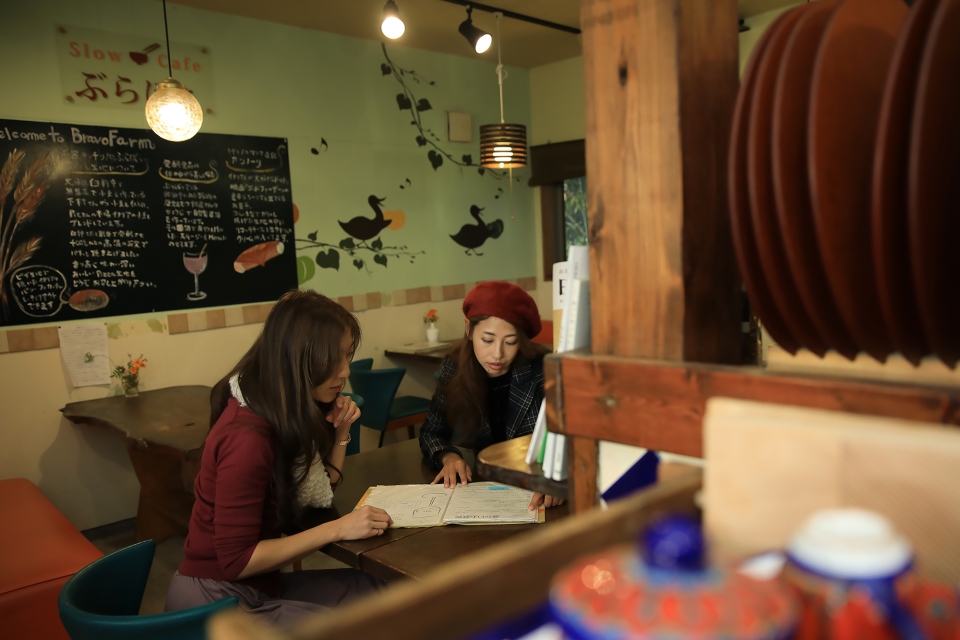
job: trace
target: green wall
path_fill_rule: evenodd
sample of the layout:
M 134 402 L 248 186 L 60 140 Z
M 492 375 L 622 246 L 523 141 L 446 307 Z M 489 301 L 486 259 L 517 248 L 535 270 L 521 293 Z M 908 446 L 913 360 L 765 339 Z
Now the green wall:
M 293 196 L 300 213 L 295 235 L 303 240 L 315 231 L 317 240 L 336 245 L 347 236 L 337 222 L 373 214 L 366 201 L 371 194 L 385 199 L 384 209 L 404 211 L 406 222 L 400 229 L 387 229 L 379 236 L 385 246 L 406 246 L 410 252 L 426 251 L 412 260 L 387 256 L 387 266 L 374 263 L 370 252 L 359 251 L 354 257 L 341 252 L 340 271 L 316 267 L 314 276 L 303 285 L 334 296 L 526 276 L 536 273 L 532 190 L 525 187 L 526 173 L 514 173 L 514 181 L 478 175 L 477 167 L 459 168 L 447 160 L 435 170 L 426 156 L 432 146 L 419 146 L 410 111 L 400 111 L 396 97 L 403 89 L 393 74 L 383 74 L 384 53 L 376 42 L 197 10 L 172 4 L 168 6 L 171 40 L 209 47 L 212 57 L 216 113 L 206 116 L 201 132 L 288 137 Z M 29 3 L 9 3 L 0 26 L 0 55 L 6 83 L 0 94 L 0 118 L 147 128 L 141 111 L 69 105 L 63 101 L 55 43 L 55 24 L 163 38 L 161 3 L 149 0 L 36 0 Z M 403 77 L 417 99 L 427 99 L 432 109 L 422 112 L 422 125 L 436 133 L 438 145 L 458 161 L 466 154 L 478 159 L 478 125 L 499 121 L 498 93 L 494 65 L 469 58 L 427 52 L 390 44 L 387 50 L 395 66 L 416 71 L 419 83 L 409 74 Z M 468 255 L 448 237 L 474 221 L 468 213 L 472 204 L 483 208 L 486 221 L 501 220 L 505 229 L 499 238 L 487 240 L 479 256 Z M 506 119 L 530 125 L 529 71 L 511 67 L 505 86 Z M 472 113 L 474 143 L 445 142 L 445 114 L 447 110 Z M 297 252 L 313 261 L 318 249 Z M 364 259 L 364 269 L 353 267 L 353 259 Z

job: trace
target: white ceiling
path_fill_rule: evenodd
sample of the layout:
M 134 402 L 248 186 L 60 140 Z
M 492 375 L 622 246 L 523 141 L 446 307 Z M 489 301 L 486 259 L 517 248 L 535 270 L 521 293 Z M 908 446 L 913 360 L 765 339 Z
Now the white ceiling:
M 170 3 L 211 11 L 380 41 L 385 39 L 379 30 L 384 0 L 170 0 Z M 477 56 L 456 29 L 466 16 L 464 7 L 439 0 L 396 0 L 407 31 L 397 42 L 406 46 L 445 53 L 472 57 Z M 581 55 L 579 36 L 508 18 L 501 20 L 503 62 L 507 64 L 530 68 Z M 486 0 L 484 4 L 574 27 L 579 27 L 579 0 Z M 746 17 L 791 4 L 798 0 L 739 0 L 741 16 Z M 473 16 L 475 25 L 495 35 L 497 23 L 491 13 L 474 9 Z M 496 61 L 496 43 L 480 58 Z

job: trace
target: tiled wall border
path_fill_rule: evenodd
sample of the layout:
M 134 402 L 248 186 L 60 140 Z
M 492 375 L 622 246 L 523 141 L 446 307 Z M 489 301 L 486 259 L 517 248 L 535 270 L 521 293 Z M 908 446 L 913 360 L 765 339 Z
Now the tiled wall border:
M 396 290 L 391 293 L 382 294 L 378 292 L 339 297 L 336 301 L 350 311 L 359 312 L 385 307 L 391 307 L 430 302 L 437 302 L 462 299 L 476 282 L 459 284 Z M 256 305 L 204 310 L 187 313 L 171 314 L 166 317 L 169 335 L 263 322 L 275 303 L 264 303 Z M 0 353 L 59 348 L 59 335 L 56 325 L 39 328 L 11 329 L 0 332 Z M 536 276 L 506 280 L 528 291 L 534 291 L 537 286 Z

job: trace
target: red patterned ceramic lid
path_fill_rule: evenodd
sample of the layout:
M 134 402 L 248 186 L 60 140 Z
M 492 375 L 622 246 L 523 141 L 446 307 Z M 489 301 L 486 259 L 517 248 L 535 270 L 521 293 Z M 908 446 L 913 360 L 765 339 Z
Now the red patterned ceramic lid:
M 644 555 L 653 563 L 644 560 L 633 546 L 622 546 L 579 561 L 555 577 L 550 596 L 551 608 L 567 635 L 577 640 L 650 639 L 701 639 L 776 640 L 788 637 L 795 627 L 799 612 L 798 604 L 785 586 L 778 581 L 761 582 L 740 574 L 673 564 L 673 568 L 665 568 L 650 551 L 649 541 Z M 669 553 L 676 548 L 668 542 L 666 547 Z

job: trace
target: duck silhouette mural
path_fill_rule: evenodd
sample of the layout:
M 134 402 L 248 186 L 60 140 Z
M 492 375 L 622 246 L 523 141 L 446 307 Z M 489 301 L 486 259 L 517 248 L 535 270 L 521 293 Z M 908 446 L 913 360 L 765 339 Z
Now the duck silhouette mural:
M 312 261 L 308 256 L 298 256 L 298 281 L 301 285 L 311 280 L 315 273 L 314 263 L 322 269 L 340 270 L 341 259 L 350 260 L 355 268 L 371 275 L 370 267 L 374 264 L 387 268 L 388 264 L 408 259 L 412 264 L 418 255 L 423 255 L 427 251 L 412 249 L 406 245 L 385 245 L 379 236 L 384 229 L 399 230 L 406 224 L 406 214 L 401 210 L 382 211 L 381 206 L 386 200 L 372 194 L 367 200 L 374 213 L 373 219 L 357 216 L 346 222 L 338 221 L 339 226 L 349 235 L 335 244 L 321 239 L 319 229 L 308 233 L 305 238 L 295 238 L 297 251 L 319 250 Z
M 496 239 L 502 234 L 504 227 L 503 222 L 498 219 L 486 224 L 481 217 L 482 208 L 472 204 L 470 208 L 470 215 L 476 220 L 478 224 L 464 224 L 457 234 L 450 236 L 456 243 L 465 248 L 465 254 L 479 256 L 483 255 L 475 250 L 480 247 L 490 238 Z
M 347 222 L 338 221 L 341 228 L 348 234 L 355 239 L 363 241 L 372 239 L 379 235 L 381 231 L 391 224 L 391 220 L 385 218 L 383 212 L 380 207 L 386 200 L 371 194 L 368 198 L 368 204 L 373 210 L 375 215 L 372 219 L 359 216 L 355 217 Z

